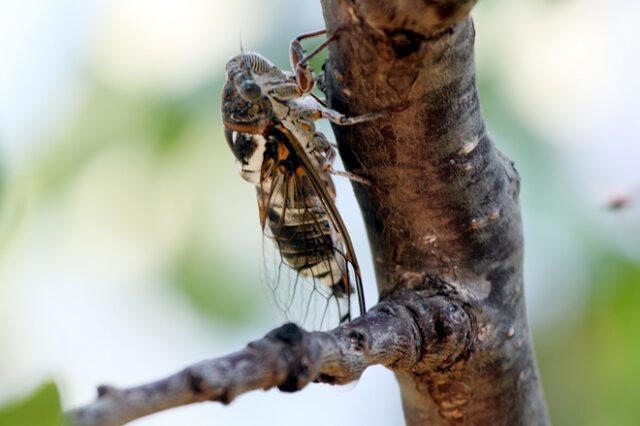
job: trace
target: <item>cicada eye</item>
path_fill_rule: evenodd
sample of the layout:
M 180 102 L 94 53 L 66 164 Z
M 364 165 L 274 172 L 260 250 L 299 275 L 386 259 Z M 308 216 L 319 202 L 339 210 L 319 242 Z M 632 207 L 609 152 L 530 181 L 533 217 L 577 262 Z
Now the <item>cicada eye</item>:
M 245 80 L 239 85 L 238 90 L 242 97 L 248 101 L 254 101 L 260 98 L 262 94 L 260 86 L 256 82 L 252 80 Z

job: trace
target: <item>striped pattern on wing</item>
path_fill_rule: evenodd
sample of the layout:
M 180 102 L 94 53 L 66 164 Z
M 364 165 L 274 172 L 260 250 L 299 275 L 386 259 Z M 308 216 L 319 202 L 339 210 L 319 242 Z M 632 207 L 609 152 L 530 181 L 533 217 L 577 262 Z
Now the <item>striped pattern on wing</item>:
M 350 300 L 354 290 L 353 280 L 360 280 L 358 271 L 351 261 L 353 257 L 345 255 L 345 241 L 326 204 L 334 202 L 317 191 L 306 169 L 282 142 L 278 133 L 271 133 L 268 140 L 262 136 L 233 132 L 230 143 L 240 166 L 240 174 L 248 181 L 256 185 L 261 222 L 264 234 L 264 273 L 276 306 L 283 312 L 287 320 L 294 321 L 306 328 L 326 330 L 350 319 Z M 329 187 L 328 193 L 334 194 L 330 177 L 315 169 L 321 176 L 323 184 Z

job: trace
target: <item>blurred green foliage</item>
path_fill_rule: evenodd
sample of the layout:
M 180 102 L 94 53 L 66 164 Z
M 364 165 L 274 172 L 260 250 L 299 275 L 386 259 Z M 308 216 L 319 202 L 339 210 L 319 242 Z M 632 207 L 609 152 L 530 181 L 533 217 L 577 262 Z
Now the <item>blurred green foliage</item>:
M 238 323 L 252 321 L 261 307 L 258 303 L 255 294 L 264 290 L 258 283 L 250 282 L 254 275 L 246 272 L 258 268 L 258 265 L 247 265 L 247 268 L 238 269 L 224 254 L 222 247 L 212 247 L 208 249 L 195 237 L 188 247 L 177 256 L 168 275 L 173 287 L 183 293 L 195 309 L 204 316 L 216 320 L 221 320 Z M 254 293 L 247 289 L 255 287 Z
M 233 157 L 224 143 L 219 116 L 219 94 L 223 77 L 222 73 L 205 86 L 177 95 L 121 93 L 94 80 L 72 119 L 58 134 L 50 136 L 53 141 L 44 145 L 44 149 L 34 156 L 32 166 L 20 178 L 36 191 L 30 194 L 30 202 L 43 207 L 73 187 L 84 169 L 96 158 L 115 147 L 143 153 L 133 161 L 143 160 L 151 162 L 153 173 L 160 174 L 164 171 L 183 170 L 184 179 L 198 180 L 197 185 L 202 191 L 225 186 L 226 179 L 218 179 L 217 165 L 227 160 L 233 167 Z M 185 237 L 184 249 L 178 249 L 173 257 L 168 260 L 165 279 L 191 303 L 194 308 L 206 318 L 236 322 L 249 322 L 259 310 L 256 295 L 264 290 L 256 281 L 257 273 L 249 274 L 237 269 L 237 260 L 224 255 L 225 241 L 216 240 L 216 235 L 204 235 L 199 231 Z M 189 163 L 189 150 L 194 146 L 209 155 L 207 175 Z M 199 131 L 204 128 L 205 138 L 189 137 L 188 132 Z M 114 173 L 123 166 L 114 162 L 112 166 Z M 259 265 L 251 265 L 252 270 L 259 270 Z M 253 294 L 247 291 L 247 287 L 255 288 Z M 148 203 L 153 201 L 149 193 L 149 200 L 141 201 Z M 201 214 L 198 220 L 208 220 Z M 146 161 L 140 167 L 147 167 Z M 130 207 L 121 206 L 125 211 Z M 4 223 L 9 218 L 4 215 Z
M 25 209 L 25 201 L 18 197 L 12 183 L 6 166 L 3 160 L 1 149 L 0 152 L 0 258 L 12 239 Z
M 59 392 L 55 384 L 49 382 L 42 385 L 31 394 L 19 400 L 10 403 L 0 408 L 0 426 L 60 426 L 62 419 L 62 415 Z
M 44 149 L 36 157 L 35 171 L 31 174 L 38 179 L 40 188 L 45 195 L 65 189 L 72 182 L 79 170 L 104 149 L 117 144 L 149 145 L 157 153 L 167 152 L 182 141 L 181 135 L 201 110 L 191 105 L 198 100 L 187 96 L 181 97 L 132 95 L 116 91 L 95 81 L 85 96 L 75 115 L 59 135 L 54 135 L 52 143 L 46 144 Z
M 556 425 L 623 426 L 637 425 L 640 420 L 640 394 L 638 387 L 640 380 L 640 369 L 638 363 L 640 354 L 640 264 L 609 253 L 602 253 L 593 263 L 591 290 L 588 308 L 576 320 L 559 325 L 553 330 L 542 330 L 536 334 L 537 353 L 545 391 L 552 419 Z
M 0 210 L 3 204 L 3 198 L 5 190 L 6 182 L 5 184 L 6 179 L 6 175 L 5 168 L 4 159 L 2 155 L 2 151 L 0 151 Z
M 2 155 L 2 151 L 0 149 L 0 241 L 4 240 L 4 234 L 7 232 L 5 222 L 6 222 L 5 203 L 5 192 L 6 182 L 5 167 Z M 0 252 L 2 249 L 2 243 L 0 243 Z

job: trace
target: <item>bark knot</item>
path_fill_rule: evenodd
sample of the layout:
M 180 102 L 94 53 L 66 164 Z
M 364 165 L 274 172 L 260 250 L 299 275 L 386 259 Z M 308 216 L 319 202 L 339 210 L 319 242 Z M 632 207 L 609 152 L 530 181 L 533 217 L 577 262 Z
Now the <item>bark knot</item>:
M 387 30 L 385 33 L 389 39 L 390 45 L 394 53 L 397 58 L 403 58 L 419 51 L 424 40 L 425 40 L 425 36 L 417 32 L 405 29 L 397 29 L 393 30 Z
M 284 392 L 295 392 L 306 386 L 314 377 L 315 371 L 313 366 L 317 363 L 317 353 L 307 343 L 308 332 L 300 328 L 295 323 L 287 323 L 269 333 L 267 337 L 280 343 L 279 357 L 287 367 L 287 373 L 285 379 L 276 387 Z
M 457 291 L 455 285 L 446 281 L 440 277 L 433 277 L 424 273 L 405 273 L 397 290 L 383 297 L 387 297 L 406 309 L 418 331 L 416 346 L 419 356 L 411 369 L 414 373 L 421 374 L 426 372 L 445 371 L 453 365 L 468 358 L 473 348 L 473 337 L 475 333 L 475 314 L 472 308 L 473 304 L 468 298 Z

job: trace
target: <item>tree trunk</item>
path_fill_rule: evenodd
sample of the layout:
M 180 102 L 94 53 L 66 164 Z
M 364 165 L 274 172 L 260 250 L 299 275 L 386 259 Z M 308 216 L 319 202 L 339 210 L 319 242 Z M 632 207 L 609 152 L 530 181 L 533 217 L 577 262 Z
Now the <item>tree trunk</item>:
M 478 99 L 474 63 L 474 26 L 468 14 L 474 1 L 360 0 L 321 0 L 329 34 L 340 28 L 338 41 L 331 44 L 325 77 L 329 106 L 349 115 L 389 110 L 388 118 L 349 127 L 333 126 L 346 169 L 372 180 L 372 187 L 354 184 L 356 196 L 362 209 L 374 259 L 381 301 L 400 289 L 423 287 L 448 288 L 437 292 L 464 305 L 471 321 L 468 332 L 472 342 L 462 354 L 437 367 L 419 365 L 410 371 L 397 371 L 407 425 L 479 424 L 484 425 L 548 424 L 547 415 L 525 312 L 522 263 L 523 243 L 518 193 L 520 180 L 512 162 L 497 151 L 487 132 Z M 445 319 L 432 318 L 428 321 L 441 336 L 452 333 Z

